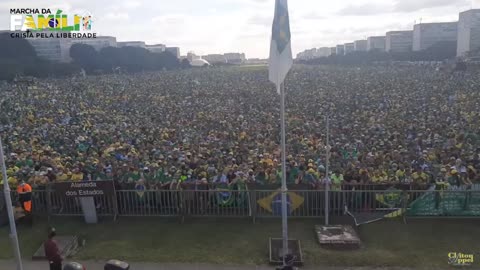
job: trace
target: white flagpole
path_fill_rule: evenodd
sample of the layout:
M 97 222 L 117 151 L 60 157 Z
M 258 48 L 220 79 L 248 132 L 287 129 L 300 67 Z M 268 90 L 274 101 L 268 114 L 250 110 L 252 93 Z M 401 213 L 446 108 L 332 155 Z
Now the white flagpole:
M 2 167 L 2 173 L 4 185 L 4 191 L 6 206 L 8 214 L 10 225 L 11 232 L 10 237 L 11 238 L 14 251 L 15 258 L 17 263 L 17 270 L 23 270 L 23 266 L 22 264 L 20 251 L 16 228 L 14 217 L 10 192 L 10 187 L 9 187 L 4 156 L 2 140 L 0 136 L 0 163 Z
M 281 97 L 281 137 L 282 171 L 282 186 L 281 190 L 282 210 L 282 227 L 283 249 L 283 265 L 286 266 L 285 255 L 289 254 L 288 245 L 288 231 L 287 214 L 288 216 L 287 207 L 287 191 L 288 191 L 286 183 L 286 142 L 285 119 L 285 91 L 284 82 L 280 85 L 279 85 Z
M 326 174 L 325 179 L 325 196 L 324 194 L 325 200 L 325 225 L 328 226 L 329 224 L 329 189 L 330 185 L 329 170 L 329 158 L 330 154 L 329 137 L 329 117 L 327 114 L 326 119 L 326 133 L 327 131 L 326 138 L 326 163 L 325 170 Z

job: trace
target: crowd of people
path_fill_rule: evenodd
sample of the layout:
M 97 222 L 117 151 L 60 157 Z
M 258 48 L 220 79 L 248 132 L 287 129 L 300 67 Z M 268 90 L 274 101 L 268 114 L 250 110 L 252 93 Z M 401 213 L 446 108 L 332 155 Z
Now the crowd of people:
M 207 69 L 131 74 L 118 74 L 66 79 L 43 79 L 32 82 L 16 82 L 3 84 L 0 89 L 0 128 L 6 154 L 8 181 L 14 189 L 22 181 L 29 183 L 34 189 L 59 181 L 80 181 L 113 180 L 122 188 L 127 189 L 141 182 L 148 189 L 177 188 L 182 183 L 233 185 L 239 183 L 251 183 L 257 185 L 281 185 L 280 119 L 279 97 L 264 68 L 237 68 Z M 454 74 L 423 67 L 372 67 L 356 68 L 294 67 L 286 81 L 287 183 L 320 186 L 328 179 L 337 190 L 344 184 L 358 185 L 403 183 L 425 184 L 442 182 L 452 185 L 468 185 L 480 183 L 480 82 L 476 71 Z M 330 149 L 329 166 L 330 176 L 326 177 L 326 148 Z M 326 117 L 329 121 L 329 147 L 326 141 Z

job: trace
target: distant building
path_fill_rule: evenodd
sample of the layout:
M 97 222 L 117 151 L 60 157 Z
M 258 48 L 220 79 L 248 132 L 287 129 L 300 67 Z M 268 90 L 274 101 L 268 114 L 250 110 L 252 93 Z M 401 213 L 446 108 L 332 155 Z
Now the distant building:
M 248 58 L 250 59 L 245 60 L 245 64 L 252 65 L 261 65 L 268 64 L 268 59 L 252 58 Z
M 322 47 L 318 49 L 317 50 L 317 56 L 320 57 L 327 57 L 331 55 L 331 49 L 328 47 Z
M 96 38 L 51 38 L 28 38 L 26 39 L 32 46 L 36 52 L 37 56 L 44 59 L 56 62 L 71 62 L 70 53 L 70 49 L 72 45 L 77 44 L 84 44 L 92 46 L 95 50 L 99 51 L 103 48 L 110 47 L 117 47 L 116 37 L 106 36 L 99 36 Z
M 375 50 L 378 51 L 385 51 L 385 43 L 386 37 L 384 36 L 373 36 L 367 38 L 367 51 L 371 51 Z
M 331 55 L 331 48 L 329 47 L 323 47 L 319 48 L 314 48 L 306 50 L 298 54 L 297 55 L 297 59 L 300 60 L 307 60 L 319 58 L 323 57 L 327 57 Z
M 308 49 L 301 53 L 300 59 L 304 60 L 308 60 L 316 58 L 317 53 L 317 49 L 315 48 L 311 48 L 313 49 Z
M 196 55 L 194 52 L 188 52 L 187 55 L 187 59 L 191 62 L 196 59 L 201 59 L 201 57 Z
M 232 64 L 243 64 L 246 59 L 246 57 L 244 53 L 225 53 L 224 55 L 227 62 L 227 63 Z
M 297 60 L 306 60 L 306 55 L 304 50 L 303 52 L 299 52 L 296 57 Z
M 165 51 L 168 52 L 172 53 L 172 54 L 178 58 L 180 58 L 180 48 L 178 47 L 166 47 Z
M 210 63 L 204 59 L 198 58 L 194 58 L 196 59 L 189 60 L 191 66 L 194 67 L 201 67 L 210 66 Z
M 412 50 L 413 40 L 413 31 L 391 31 L 386 33 L 386 51 L 389 52 L 408 52 Z
M 47 60 L 58 62 L 68 62 L 71 60 L 70 55 L 70 51 L 71 43 L 69 39 L 55 38 L 28 38 L 27 40 L 32 46 L 36 52 L 38 57 Z
M 153 45 L 146 45 L 146 49 L 153 53 L 160 53 L 165 52 L 166 46 L 163 44 L 157 44 Z
M 146 46 L 145 42 L 141 41 L 126 41 L 124 42 L 117 42 L 118 47 L 127 47 L 125 46 L 133 47 L 137 47 L 146 48 Z
M 457 30 L 458 22 L 442 22 L 440 23 L 426 23 L 418 24 L 414 25 L 413 36 L 413 51 L 419 51 L 424 50 L 429 48 L 433 45 L 439 42 L 446 41 L 457 41 Z
M 354 43 L 345 43 L 344 46 L 344 54 L 346 55 L 350 53 L 354 52 Z
M 345 53 L 344 46 L 343 44 L 341 45 L 337 45 L 336 48 L 336 55 L 344 55 Z
M 95 50 L 99 51 L 103 48 L 110 47 L 117 47 L 117 42 L 115 37 L 107 36 L 99 36 L 96 38 L 86 38 L 80 39 L 74 38 L 76 39 L 70 39 L 70 41 L 71 45 L 76 44 L 84 44 L 92 46 Z
M 331 51 L 330 55 L 336 55 L 336 47 L 330 47 L 330 51 Z
M 227 61 L 224 55 L 222 54 L 211 54 L 207 55 L 201 56 L 203 57 L 201 58 L 207 61 L 212 64 L 226 63 Z
M 367 40 L 357 40 L 355 41 L 354 42 L 354 51 L 367 51 Z
M 464 57 L 468 52 L 480 49 L 480 9 L 473 9 L 460 13 L 459 18 L 458 26 L 457 45 L 457 57 Z
M 309 49 L 305 51 L 306 53 L 307 60 L 308 59 L 313 59 L 317 57 L 317 50 L 316 48 L 313 48 Z

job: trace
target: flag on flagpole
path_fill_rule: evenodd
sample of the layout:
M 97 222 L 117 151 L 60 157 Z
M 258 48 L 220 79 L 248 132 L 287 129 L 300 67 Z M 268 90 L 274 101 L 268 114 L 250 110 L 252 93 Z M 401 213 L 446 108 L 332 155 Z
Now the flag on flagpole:
M 291 35 L 290 31 L 288 7 L 287 0 L 276 0 L 275 7 L 275 12 L 272 30 L 272 35 L 270 51 L 269 66 L 269 80 L 276 84 L 278 91 L 284 80 L 293 63 L 291 47 Z

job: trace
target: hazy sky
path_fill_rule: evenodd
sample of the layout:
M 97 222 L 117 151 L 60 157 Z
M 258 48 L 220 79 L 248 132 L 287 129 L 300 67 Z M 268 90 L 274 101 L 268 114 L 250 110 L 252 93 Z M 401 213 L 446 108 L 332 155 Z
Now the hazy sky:
M 0 29 L 10 29 L 10 8 L 61 8 L 65 11 L 76 12 L 87 10 L 94 15 L 93 29 L 99 34 L 116 36 L 118 41 L 143 40 L 149 44 L 162 43 L 168 46 L 180 46 L 182 55 L 189 51 L 193 51 L 198 54 L 233 52 L 245 52 L 248 58 L 268 56 L 269 45 L 274 8 L 274 0 L 115 0 L 111 1 L 99 0 L 72 0 L 68 1 L 34 0 L 0 0 Z M 289 6 L 293 54 L 314 47 L 331 46 L 375 35 L 384 35 L 387 30 L 404 30 L 411 29 L 415 20 L 425 22 L 453 21 L 458 20 L 458 13 L 472 7 L 480 7 L 480 0 L 333 0 L 289 0 Z

